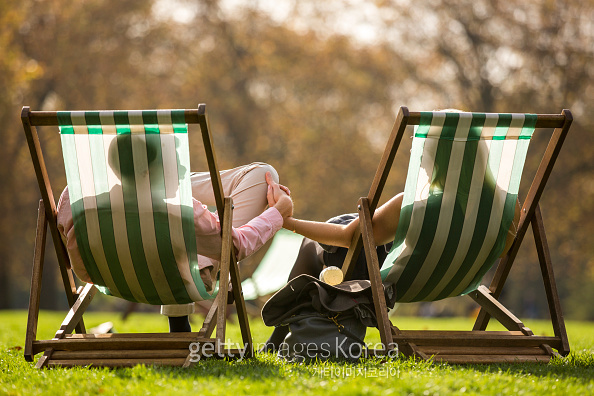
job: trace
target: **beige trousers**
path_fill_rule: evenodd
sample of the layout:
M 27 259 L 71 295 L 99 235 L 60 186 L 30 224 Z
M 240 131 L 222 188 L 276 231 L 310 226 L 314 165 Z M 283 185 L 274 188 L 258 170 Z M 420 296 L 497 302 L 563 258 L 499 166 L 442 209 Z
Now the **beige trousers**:
M 224 194 L 232 198 L 234 207 L 232 227 L 238 227 L 245 224 L 262 213 L 267 208 L 267 184 L 265 178 L 265 173 L 270 171 L 277 184 L 279 180 L 278 174 L 272 166 L 265 163 L 257 162 L 227 170 L 220 171 Z M 192 194 L 195 199 L 208 206 L 216 206 L 209 172 L 196 172 L 191 174 Z M 263 247 L 239 263 L 242 279 L 248 278 L 255 270 L 273 241 L 269 240 Z M 161 314 L 169 316 L 185 316 L 194 312 L 194 303 L 178 305 L 161 305 Z M 199 256 L 199 263 L 200 267 L 211 265 L 218 267 L 219 263 L 205 257 Z

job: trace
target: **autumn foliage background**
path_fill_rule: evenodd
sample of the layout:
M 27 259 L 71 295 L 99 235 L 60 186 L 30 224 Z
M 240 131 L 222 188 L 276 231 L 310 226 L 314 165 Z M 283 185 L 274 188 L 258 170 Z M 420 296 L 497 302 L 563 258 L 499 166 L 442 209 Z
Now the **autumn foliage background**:
M 203 0 L 3 0 L 0 4 L 0 254 L 0 309 L 27 307 L 37 205 L 39 193 L 19 117 L 23 104 L 34 110 L 133 109 L 148 108 L 191 108 L 206 102 L 221 169 L 256 161 L 272 163 L 293 193 L 296 216 L 320 221 L 340 213 L 355 211 L 358 197 L 366 195 L 397 111 L 402 104 L 416 111 L 453 107 L 469 111 L 558 113 L 565 108 L 571 109 L 575 120 L 541 203 L 564 312 L 571 319 L 594 320 L 594 137 L 594 0 L 387 0 L 365 1 L 351 0 L 235 1 Z M 523 248 L 502 297 L 515 313 L 536 317 L 547 315 L 535 249 Z M 66 184 L 58 137 L 48 130 L 40 130 L 56 197 Z M 65 306 L 53 250 L 47 250 L 42 303 L 46 309 Z M 408 140 L 398 156 L 384 198 L 403 190 L 408 158 Z M 525 172 L 533 174 L 549 135 L 534 137 Z M 195 138 L 191 149 L 194 170 L 201 169 L 199 140 Z M 529 235 L 524 244 L 532 248 Z

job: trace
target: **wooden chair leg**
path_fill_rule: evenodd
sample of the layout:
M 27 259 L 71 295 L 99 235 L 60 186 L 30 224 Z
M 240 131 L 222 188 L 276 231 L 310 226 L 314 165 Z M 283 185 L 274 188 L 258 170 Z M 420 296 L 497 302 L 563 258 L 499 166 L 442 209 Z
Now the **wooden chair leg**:
M 221 303 L 222 294 L 221 296 L 220 292 L 215 298 L 206 316 L 202 327 L 198 333 L 198 338 L 209 338 L 212 334 L 215 328 L 218 309 Z
M 425 353 L 421 352 L 417 345 L 409 341 L 401 341 L 398 345 L 399 349 L 399 353 L 401 353 L 407 357 L 418 357 L 424 360 L 428 360 L 428 356 Z M 394 333 L 401 336 L 402 332 L 396 325 L 391 325 L 391 328 Z
M 86 284 L 79 294 L 77 299 L 68 313 L 61 326 L 54 336 L 53 340 L 58 340 L 64 338 L 66 335 L 71 333 L 82 319 L 82 317 L 86 309 L 89 305 L 97 291 L 93 284 Z M 53 348 L 48 348 L 36 364 L 36 368 L 42 368 L 46 367 L 53 354 Z
M 360 223 L 360 227 L 362 231 L 362 237 L 365 250 L 368 270 L 370 278 L 373 299 L 381 340 L 384 346 L 384 352 L 387 353 L 394 348 L 391 330 L 391 324 L 388 317 L 388 312 L 380 273 L 375 241 L 369 207 L 369 202 L 367 198 L 361 198 L 359 202 Z
M 509 330 L 521 331 L 526 335 L 533 335 L 533 332 L 523 324 L 524 323 L 508 310 L 496 299 L 492 295 L 489 289 L 482 284 L 478 289 L 473 292 L 469 293 L 469 296 L 491 315 L 494 317 Z
M 494 277 L 489 288 L 490 291 L 496 299 L 499 297 L 501 290 L 517 254 L 520 246 L 523 239 L 523 235 L 517 235 L 516 239 L 507 254 L 500 260 Z M 491 316 L 487 310 L 481 307 L 473 328 L 473 330 L 486 330 Z
M 569 344 L 559 297 L 554 276 L 552 264 L 544 227 L 540 206 L 537 206 L 534 217 L 532 220 L 532 227 L 542 275 L 552 324 L 555 336 L 560 337 L 562 344 L 562 348 L 558 352 L 563 356 L 567 356 L 570 351 Z
M 44 261 L 44 257 L 47 235 L 47 220 L 42 199 L 39 204 L 34 254 L 28 314 L 27 326 L 24 353 L 26 361 L 33 362 L 33 343 L 36 339 L 41 289 Z
M 86 284 L 83 288 L 74 304 L 68 313 L 60 328 L 55 334 L 54 339 L 58 339 L 62 338 L 67 334 L 71 334 L 81 319 L 85 311 L 91 302 L 98 289 L 91 284 Z
M 245 354 L 246 359 L 254 356 L 253 344 L 246 307 L 242 289 L 238 264 L 234 254 L 231 261 L 230 273 L 233 295 L 237 311 L 238 319 L 241 331 L 243 344 L 246 349 Z
M 227 302 L 229 281 L 230 269 L 230 265 L 232 258 L 232 253 L 233 245 L 231 233 L 232 219 L 232 200 L 229 198 L 224 198 L 224 216 L 222 220 L 222 231 L 221 266 L 219 280 L 219 289 L 218 293 L 221 297 L 217 313 L 216 337 L 218 341 L 219 354 L 223 352 L 223 344 L 225 340 L 225 329 L 227 309 Z
M 48 348 L 50 349 L 46 349 L 43 356 L 41 356 L 36 365 L 36 369 L 46 368 L 53 352 L 53 348 Z

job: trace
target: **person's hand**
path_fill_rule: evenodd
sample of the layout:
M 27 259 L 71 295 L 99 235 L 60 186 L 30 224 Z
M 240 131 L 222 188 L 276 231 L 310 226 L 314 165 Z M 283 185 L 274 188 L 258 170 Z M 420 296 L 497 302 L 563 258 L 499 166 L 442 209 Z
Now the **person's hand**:
M 269 192 L 272 187 L 272 200 L 268 198 L 269 206 L 273 207 L 278 200 L 281 196 L 285 194 L 289 196 L 291 195 L 289 188 L 283 185 L 279 184 L 274 181 L 270 172 L 266 172 L 265 177 L 269 187 Z
M 277 183 L 273 180 L 271 175 L 268 171 L 266 174 L 266 180 L 268 184 L 267 199 L 270 207 L 275 207 L 280 213 L 284 218 L 292 216 L 293 212 L 293 204 L 292 200 L 289 195 L 290 191 L 288 188 Z

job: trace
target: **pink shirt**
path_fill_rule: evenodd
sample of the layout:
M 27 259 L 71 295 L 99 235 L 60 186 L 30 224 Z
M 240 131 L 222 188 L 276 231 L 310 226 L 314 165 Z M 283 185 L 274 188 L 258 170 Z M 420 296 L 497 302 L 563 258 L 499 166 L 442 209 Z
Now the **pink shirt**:
M 260 215 L 252 219 L 246 224 L 236 228 L 232 228 L 232 237 L 238 260 L 245 258 L 260 248 L 282 227 L 283 219 L 279 211 L 275 208 L 269 208 Z M 220 260 L 220 256 L 222 240 L 220 235 L 221 227 L 218 216 L 208 210 L 206 206 L 193 198 L 194 221 L 198 254 L 216 260 Z M 61 196 L 57 208 L 57 220 L 60 233 L 68 252 L 73 271 L 83 282 L 92 283 L 84 265 L 78 247 L 74 231 L 72 214 L 70 204 L 68 189 L 66 186 Z M 199 267 L 203 268 L 206 260 L 199 260 Z

